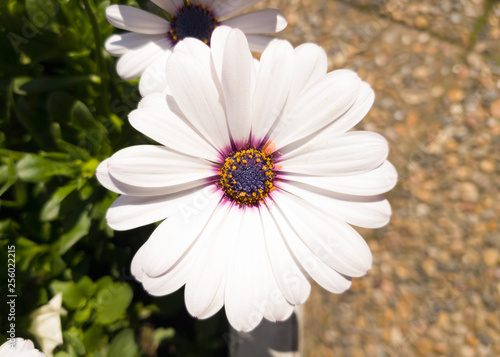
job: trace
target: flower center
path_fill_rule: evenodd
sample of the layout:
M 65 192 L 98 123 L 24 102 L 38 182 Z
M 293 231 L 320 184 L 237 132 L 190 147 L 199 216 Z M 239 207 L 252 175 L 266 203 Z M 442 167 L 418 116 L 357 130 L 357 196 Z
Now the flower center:
M 215 184 L 224 190 L 226 197 L 240 205 L 255 206 L 265 199 L 275 188 L 274 181 L 276 174 L 274 167 L 274 158 L 263 151 L 253 148 L 248 148 L 231 153 L 225 160 L 219 173 L 219 181 Z
M 181 40 L 187 37 L 194 37 L 208 44 L 213 31 L 220 23 L 212 10 L 208 7 L 197 2 L 194 4 L 188 0 L 185 5 L 181 5 L 178 10 L 176 15 L 172 19 L 170 23 L 170 29 L 167 33 L 168 37 L 174 45 Z

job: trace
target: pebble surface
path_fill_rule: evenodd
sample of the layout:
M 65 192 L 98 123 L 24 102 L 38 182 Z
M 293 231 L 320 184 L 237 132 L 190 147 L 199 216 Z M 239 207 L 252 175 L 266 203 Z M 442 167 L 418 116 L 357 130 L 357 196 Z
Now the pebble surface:
M 388 226 L 377 230 L 359 229 L 371 248 L 374 259 L 373 268 L 365 277 L 354 279 L 351 290 L 336 296 L 315 285 L 304 309 L 304 338 L 302 355 L 306 357 L 425 356 L 491 357 L 500 355 L 500 33 L 500 2 L 485 0 L 351 0 L 269 0 L 257 6 L 279 8 L 287 18 L 290 26 L 279 36 L 289 40 L 296 46 L 306 42 L 315 42 L 324 47 L 329 57 L 329 69 L 352 68 L 375 89 L 376 99 L 373 109 L 356 129 L 375 131 L 385 136 L 391 145 L 390 160 L 399 172 L 399 183 L 387 196 L 393 208 L 392 220 Z

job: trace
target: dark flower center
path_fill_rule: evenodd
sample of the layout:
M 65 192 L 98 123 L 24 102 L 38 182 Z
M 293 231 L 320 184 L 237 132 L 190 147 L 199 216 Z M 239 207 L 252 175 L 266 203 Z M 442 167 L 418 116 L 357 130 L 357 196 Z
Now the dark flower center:
M 208 44 L 210 43 L 210 38 L 214 29 L 221 24 L 211 9 L 205 5 L 202 5 L 198 2 L 194 3 L 187 1 L 185 5 L 181 5 L 176 14 L 172 19 L 170 23 L 170 29 L 167 35 L 173 45 L 187 37 L 194 37 Z
M 272 155 L 268 155 L 264 151 L 253 148 L 248 148 L 231 153 L 225 160 L 219 173 L 219 180 L 216 185 L 224 190 L 227 198 L 232 201 L 242 206 L 256 206 L 268 196 L 270 192 L 275 189 L 274 182 L 276 174 L 274 167 L 274 159 Z

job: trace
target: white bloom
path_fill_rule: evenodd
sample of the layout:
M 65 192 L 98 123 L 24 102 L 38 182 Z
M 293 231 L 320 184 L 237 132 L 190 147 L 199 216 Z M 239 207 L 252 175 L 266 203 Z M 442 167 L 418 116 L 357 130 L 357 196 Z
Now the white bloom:
M 61 307 L 62 301 L 62 293 L 58 293 L 45 305 L 35 310 L 30 316 L 32 320 L 29 332 L 34 335 L 36 339 L 41 346 L 43 352 L 49 357 L 53 356 L 53 350 L 59 345 L 63 343 L 63 339 L 61 327 L 61 321 L 60 316 L 67 314 L 66 310 Z
M 165 219 L 136 254 L 132 263 L 132 272 L 150 294 L 157 295 L 170 294 L 185 285 L 186 307 L 194 317 L 208 318 L 225 305 L 228 320 L 238 331 L 252 330 L 264 318 L 274 321 L 287 319 L 295 306 L 309 298 L 311 278 L 331 292 L 340 293 L 351 287 L 351 277 L 364 276 L 373 263 L 368 245 L 349 224 L 369 228 L 381 227 L 390 220 L 390 205 L 381 194 L 391 189 L 398 179 L 394 167 L 387 161 L 388 147 L 386 140 L 378 134 L 361 131 L 347 132 L 367 114 L 374 100 L 373 90 L 352 71 L 339 70 L 328 73 L 326 53 L 318 45 L 306 44 L 293 49 L 288 41 L 274 40 L 263 52 L 260 62 L 253 59 L 243 31 L 220 26 L 213 34 L 210 48 L 196 39 L 186 39 L 177 46 L 167 63 L 166 72 L 169 82 L 164 92 L 148 95 L 128 117 L 133 127 L 162 145 L 142 145 L 125 148 L 101 163 L 97 170 L 97 178 L 108 189 L 121 194 L 107 212 L 108 223 L 114 230 L 126 230 Z
M 170 22 L 163 18 L 137 8 L 121 5 L 111 5 L 106 10 L 107 19 L 114 26 L 131 32 L 122 34 L 114 34 L 107 39 L 105 46 L 110 55 L 121 57 L 117 64 L 117 72 L 123 79 L 128 80 L 139 77 L 149 67 L 150 72 L 163 72 L 165 64 L 171 49 L 179 41 L 186 37 L 194 37 L 209 43 L 214 28 L 223 25 L 241 29 L 247 36 L 250 46 L 253 51 L 261 52 L 273 38 L 262 34 L 275 33 L 281 31 L 286 27 L 287 23 L 283 15 L 275 9 L 265 9 L 244 14 L 234 17 L 234 15 L 263 0 L 204 0 L 194 1 L 172 0 L 151 0 L 158 6 L 173 16 Z M 155 90 L 156 83 L 148 83 L 141 79 L 140 88 L 142 95 L 148 94 Z
M 36 349 L 35 349 L 34 345 L 32 341 L 20 338 L 16 338 L 13 340 L 9 340 L 0 346 L 0 357 L 47 357 L 43 353 Z

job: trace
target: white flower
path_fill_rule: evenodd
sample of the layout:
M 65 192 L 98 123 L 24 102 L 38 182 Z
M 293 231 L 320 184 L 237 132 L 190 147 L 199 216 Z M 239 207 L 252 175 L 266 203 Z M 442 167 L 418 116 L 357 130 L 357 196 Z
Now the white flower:
M 0 357 L 47 357 L 43 353 L 36 349 L 35 349 L 34 345 L 32 341 L 20 338 L 16 338 L 12 340 L 9 340 L 0 346 Z
M 173 16 L 170 22 L 163 18 L 137 8 L 121 5 L 111 5 L 106 10 L 107 19 L 115 27 L 129 31 L 131 33 L 115 34 L 107 39 L 105 46 L 110 55 L 121 57 L 117 64 L 117 72 L 123 79 L 128 80 L 139 77 L 148 67 L 151 72 L 163 72 L 165 64 L 171 49 L 179 41 L 186 37 L 194 37 L 208 43 L 214 28 L 223 25 L 242 29 L 245 33 L 253 51 L 261 52 L 273 38 L 262 34 L 281 32 L 286 27 L 287 22 L 281 13 L 274 9 L 265 9 L 244 14 L 234 17 L 233 16 L 263 0 L 204 0 L 194 1 L 172 0 L 151 0 L 158 6 Z M 143 96 L 154 91 L 156 87 L 155 83 L 148 83 L 141 79 L 140 89 Z
M 398 179 L 394 167 L 387 161 L 388 147 L 386 140 L 376 133 L 359 131 L 347 132 L 367 114 L 374 100 L 373 90 L 352 71 L 338 70 L 327 74 L 326 53 L 318 45 L 306 44 L 293 49 L 288 41 L 274 40 L 263 52 L 260 62 L 253 59 L 243 31 L 220 26 L 212 36 L 210 48 L 196 39 L 186 39 L 177 46 L 167 63 L 166 72 L 169 82 L 164 92 L 146 96 L 128 118 L 133 127 L 162 145 L 141 145 L 123 149 L 101 163 L 97 170 L 97 178 L 108 189 L 121 194 L 107 212 L 108 223 L 114 230 L 127 230 L 165 219 L 136 254 L 132 263 L 132 272 L 150 294 L 157 295 L 170 294 L 185 285 L 185 298 L 188 311 L 195 317 L 206 318 L 214 314 L 224 305 L 228 319 L 237 330 L 246 331 L 253 329 L 263 318 L 274 321 L 287 319 L 295 306 L 309 298 L 311 278 L 331 292 L 340 293 L 351 287 L 351 277 L 361 277 L 371 268 L 372 258 L 368 245 L 350 225 L 371 228 L 381 227 L 389 221 L 391 212 L 389 204 L 381 194 L 391 189 Z
M 62 293 L 58 293 L 45 305 L 33 311 L 30 316 L 32 320 L 29 331 L 36 339 L 41 346 L 43 352 L 49 357 L 53 357 L 53 350 L 59 345 L 63 343 L 63 339 L 61 327 L 61 321 L 60 316 L 67 314 L 66 310 L 61 307 L 62 301 Z

